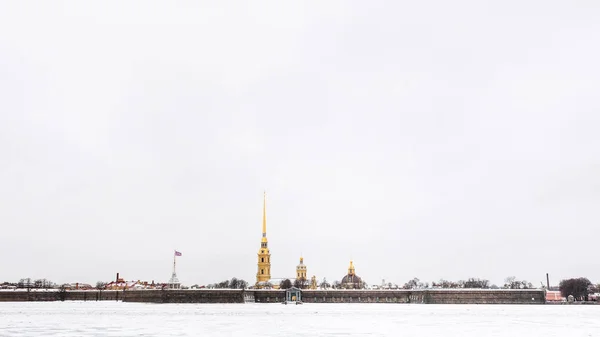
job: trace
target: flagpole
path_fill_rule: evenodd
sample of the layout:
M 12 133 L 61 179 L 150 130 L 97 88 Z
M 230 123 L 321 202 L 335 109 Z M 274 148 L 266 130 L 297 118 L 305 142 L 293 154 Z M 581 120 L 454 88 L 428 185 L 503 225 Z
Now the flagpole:
M 176 270 L 176 251 L 174 251 L 174 257 L 173 270 L 173 274 L 175 274 Z

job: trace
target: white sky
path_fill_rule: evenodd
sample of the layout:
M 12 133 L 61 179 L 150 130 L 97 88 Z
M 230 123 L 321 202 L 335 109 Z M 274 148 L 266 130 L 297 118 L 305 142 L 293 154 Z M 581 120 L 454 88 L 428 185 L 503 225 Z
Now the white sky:
M 389 281 L 401 284 L 416 276 L 424 281 L 481 277 L 500 285 L 507 275 L 539 284 L 548 272 L 554 285 L 562 278 L 584 276 L 600 282 L 597 254 L 600 192 L 600 2 L 590 1 L 390 1 L 215 2 L 197 1 L 2 1 L 0 7 L 0 280 L 15 281 L 22 277 L 47 278 L 57 282 L 112 280 L 116 272 L 128 279 L 166 281 L 170 276 L 173 248 L 184 253 L 178 260 L 178 275 L 185 284 L 207 284 L 235 276 L 254 282 L 260 238 L 263 189 L 268 193 L 268 225 L 273 277 L 293 277 L 300 253 L 304 255 L 309 274 L 332 281 L 342 279 L 352 258 L 358 274 L 371 284 Z

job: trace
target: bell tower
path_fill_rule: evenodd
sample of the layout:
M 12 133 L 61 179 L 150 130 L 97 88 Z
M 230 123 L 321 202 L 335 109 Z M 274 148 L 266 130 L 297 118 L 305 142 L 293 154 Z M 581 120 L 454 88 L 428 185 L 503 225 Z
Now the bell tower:
M 270 266 L 271 268 L 270 259 L 270 252 L 268 246 L 268 242 L 266 234 L 266 193 L 265 191 L 263 201 L 263 216 L 262 233 L 261 244 L 260 248 L 258 252 L 258 269 L 256 277 L 256 283 L 265 282 L 269 281 L 271 279 Z
M 307 268 L 303 261 L 303 257 L 300 257 L 300 262 L 296 269 L 296 279 L 300 279 L 307 280 Z

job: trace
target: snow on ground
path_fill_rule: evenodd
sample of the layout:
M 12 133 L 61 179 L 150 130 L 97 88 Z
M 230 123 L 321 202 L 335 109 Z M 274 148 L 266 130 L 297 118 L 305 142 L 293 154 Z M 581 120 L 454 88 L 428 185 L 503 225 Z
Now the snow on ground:
M 468 337 L 475 336 L 545 336 L 600 336 L 600 305 L 429 305 L 407 304 L 315 304 L 293 305 L 269 304 L 153 304 L 110 302 L 0 302 L 0 336 L 62 336 L 66 337 L 85 336 L 257 336 L 265 337 L 274 336 L 454 336 Z

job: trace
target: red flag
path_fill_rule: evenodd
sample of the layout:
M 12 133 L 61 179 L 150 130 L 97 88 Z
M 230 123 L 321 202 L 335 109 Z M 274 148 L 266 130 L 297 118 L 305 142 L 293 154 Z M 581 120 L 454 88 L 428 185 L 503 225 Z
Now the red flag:
M 182 253 L 177 251 L 175 251 L 175 256 L 182 256 Z

